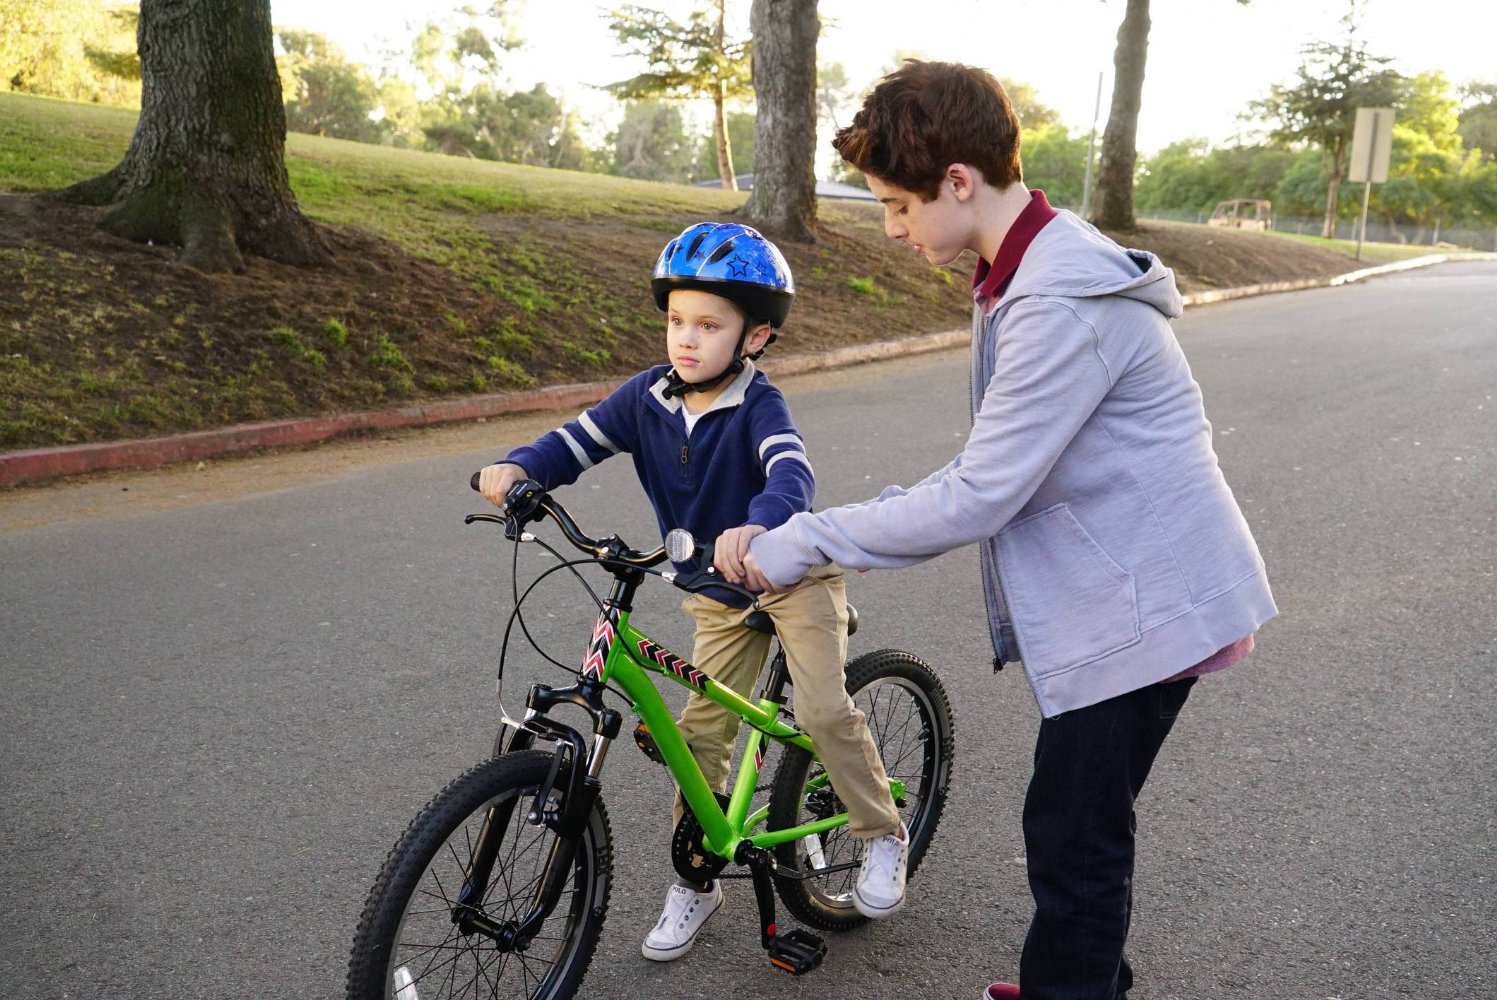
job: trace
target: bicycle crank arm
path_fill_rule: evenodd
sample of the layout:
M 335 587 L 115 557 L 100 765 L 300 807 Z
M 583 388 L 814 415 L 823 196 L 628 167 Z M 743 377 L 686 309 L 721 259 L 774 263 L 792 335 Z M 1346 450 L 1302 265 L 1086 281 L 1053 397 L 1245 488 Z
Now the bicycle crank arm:
M 772 966 L 796 975 L 802 975 L 819 967 L 827 952 L 827 946 L 821 938 L 803 929 L 795 928 L 783 934 L 779 934 L 775 919 L 773 873 L 777 867 L 772 854 L 764 849 L 750 847 L 740 851 L 737 860 L 748 865 L 752 874 L 757 907 L 761 925 L 761 944 L 767 952 Z

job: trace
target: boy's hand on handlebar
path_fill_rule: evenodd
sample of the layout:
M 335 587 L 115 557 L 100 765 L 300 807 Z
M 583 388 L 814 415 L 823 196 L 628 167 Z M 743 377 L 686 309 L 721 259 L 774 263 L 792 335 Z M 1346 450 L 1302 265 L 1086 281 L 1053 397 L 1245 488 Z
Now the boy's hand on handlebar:
M 749 586 L 749 589 L 757 589 L 746 583 L 744 567 L 744 558 L 749 554 L 749 544 L 753 538 L 767 530 L 764 526 L 755 524 L 747 524 L 724 531 L 714 542 L 714 565 L 728 582 L 738 585 Z
M 504 506 L 506 494 L 514 484 L 529 477 L 525 470 L 519 465 L 511 463 L 499 463 L 485 467 L 480 471 L 478 489 L 489 502 L 500 508 Z

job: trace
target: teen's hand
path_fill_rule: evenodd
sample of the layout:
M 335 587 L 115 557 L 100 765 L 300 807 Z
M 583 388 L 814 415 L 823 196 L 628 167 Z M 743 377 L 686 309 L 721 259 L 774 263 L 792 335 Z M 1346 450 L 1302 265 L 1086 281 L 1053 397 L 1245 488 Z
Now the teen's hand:
M 767 530 L 764 526 L 755 524 L 746 524 L 724 531 L 714 542 L 714 565 L 727 581 L 734 584 L 744 585 L 744 558 L 749 554 L 749 544 L 753 538 Z
M 754 556 L 750 550 L 743 559 L 745 588 L 758 593 L 769 593 L 776 592 L 777 588 L 765 577 Z
M 480 471 L 479 490 L 486 499 L 497 507 L 502 507 L 508 490 L 517 482 L 530 477 L 521 466 L 511 463 L 498 463 L 485 467 Z

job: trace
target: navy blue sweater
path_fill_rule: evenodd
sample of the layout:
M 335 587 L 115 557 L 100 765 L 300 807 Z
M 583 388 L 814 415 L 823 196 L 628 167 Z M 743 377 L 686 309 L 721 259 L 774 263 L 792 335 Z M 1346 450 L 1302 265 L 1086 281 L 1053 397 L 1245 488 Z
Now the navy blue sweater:
M 662 394 L 669 365 L 656 366 L 635 376 L 578 418 L 507 455 L 504 461 L 516 464 L 548 490 L 575 482 L 584 470 L 619 452 L 631 453 L 641 483 L 655 511 L 662 536 L 673 528 L 686 528 L 700 541 L 711 541 L 726 529 L 750 523 L 774 529 L 796 513 L 810 510 L 815 488 L 814 475 L 783 395 L 750 362 L 701 416 L 688 439 L 679 398 L 666 399 Z M 744 602 L 715 594 L 717 598 L 737 605 Z M 678 563 L 683 571 L 695 568 Z

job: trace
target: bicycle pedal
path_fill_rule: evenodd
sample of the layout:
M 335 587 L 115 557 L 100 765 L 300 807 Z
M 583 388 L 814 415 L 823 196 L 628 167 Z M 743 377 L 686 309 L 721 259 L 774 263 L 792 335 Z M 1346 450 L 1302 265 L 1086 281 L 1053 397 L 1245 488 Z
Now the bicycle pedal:
M 821 938 L 802 929 L 797 928 L 771 938 L 768 948 L 771 965 L 795 975 L 805 974 L 820 966 L 827 952 L 827 946 Z
M 641 722 L 636 726 L 633 735 L 635 744 L 645 755 L 649 759 L 658 764 L 666 765 L 665 759 L 648 728 L 645 723 Z

